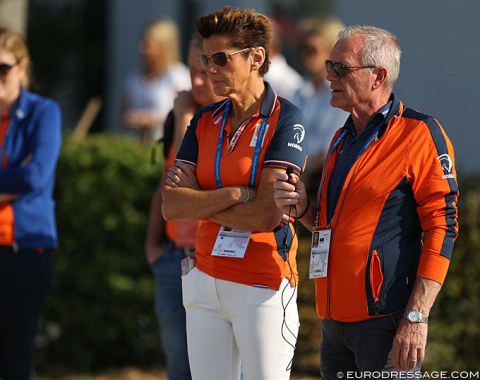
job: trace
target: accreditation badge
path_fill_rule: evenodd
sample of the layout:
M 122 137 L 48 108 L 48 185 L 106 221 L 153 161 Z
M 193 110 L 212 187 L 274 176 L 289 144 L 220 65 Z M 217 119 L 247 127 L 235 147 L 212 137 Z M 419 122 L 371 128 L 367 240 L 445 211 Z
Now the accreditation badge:
M 324 227 L 314 227 L 312 234 L 312 241 L 310 261 L 309 278 L 311 279 L 318 278 L 327 277 L 328 271 L 328 263 L 330 246 L 331 236 L 331 229 Z
M 212 256 L 217 256 L 237 258 L 243 258 L 244 256 L 250 239 L 251 233 L 250 231 L 241 231 L 233 229 L 223 226 L 221 226 L 212 252 Z

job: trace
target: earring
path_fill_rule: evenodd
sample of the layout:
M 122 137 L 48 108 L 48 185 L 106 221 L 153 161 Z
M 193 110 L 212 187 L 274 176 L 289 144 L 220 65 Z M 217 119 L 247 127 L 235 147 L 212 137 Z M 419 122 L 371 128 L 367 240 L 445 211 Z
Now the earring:
M 256 71 L 257 69 L 257 67 L 256 66 L 252 66 L 252 71 Z

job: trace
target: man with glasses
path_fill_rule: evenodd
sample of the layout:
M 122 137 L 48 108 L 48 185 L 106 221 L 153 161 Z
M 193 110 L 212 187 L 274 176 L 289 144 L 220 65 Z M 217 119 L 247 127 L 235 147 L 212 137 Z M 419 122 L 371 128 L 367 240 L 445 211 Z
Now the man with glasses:
M 445 278 L 458 231 L 457 214 L 458 190 L 452 145 L 437 120 L 405 106 L 392 91 L 399 72 L 401 50 L 394 35 L 383 29 L 371 26 L 356 25 L 343 29 L 329 59 L 325 63 L 331 90 L 331 105 L 351 113 L 345 124 L 335 135 L 330 145 L 318 191 L 318 208 L 309 205 L 303 182 L 287 183 L 286 175 L 278 174 L 275 189 L 276 204 L 283 210 L 295 207 L 304 225 L 324 238 L 326 255 L 320 260 L 313 256 L 319 249 L 312 247 L 310 273 L 316 282 L 317 311 L 322 320 L 321 368 L 324 379 L 336 379 L 350 371 L 418 370 L 425 354 L 430 310 Z

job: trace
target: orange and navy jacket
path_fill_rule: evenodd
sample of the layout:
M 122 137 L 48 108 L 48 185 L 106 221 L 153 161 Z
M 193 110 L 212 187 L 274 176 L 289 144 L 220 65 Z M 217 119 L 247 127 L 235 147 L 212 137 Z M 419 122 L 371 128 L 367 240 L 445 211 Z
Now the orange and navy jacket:
M 321 318 L 349 322 L 360 321 L 404 310 L 417 275 L 443 284 L 450 262 L 454 241 L 458 233 L 457 206 L 458 189 L 454 164 L 454 150 L 442 127 L 434 118 L 406 107 L 393 95 L 391 107 L 383 125 L 369 147 L 357 159 L 346 176 L 332 220 L 327 220 L 328 184 L 342 147 L 341 142 L 336 149 L 331 149 L 348 124 L 338 131 L 331 142 L 330 154 L 324 167 L 324 183 L 319 192 L 319 226 L 331 225 L 332 233 L 327 277 L 316 279 L 316 299 L 317 313 Z
M 14 201 L 0 202 L 0 245 L 12 246 L 21 249 L 58 249 L 55 215 L 55 203 L 53 197 L 55 169 L 61 146 L 61 113 L 58 104 L 54 101 L 22 89 L 19 99 L 15 102 L 10 111 L 6 133 L 0 144 L 0 193 L 15 196 Z
M 226 123 L 221 155 L 220 173 L 223 186 L 248 186 L 249 177 L 257 133 L 264 117 L 269 117 L 260 154 L 256 186 L 260 183 L 261 172 L 264 167 L 292 168 L 296 173 L 301 174 L 306 162 L 307 152 L 304 118 L 299 109 L 287 100 L 276 95 L 266 82 L 267 93 L 258 112 L 248 120 L 233 149 L 229 153 L 232 131 L 229 117 Z M 295 259 L 298 242 L 291 225 L 283 223 L 271 232 L 263 232 L 253 231 L 245 255 L 243 259 L 211 256 L 211 254 L 221 225 L 208 220 L 203 220 L 197 236 L 196 249 L 197 268 L 207 274 L 216 278 L 253 286 L 265 287 L 278 290 L 284 277 L 298 279 Z M 199 183 L 203 190 L 217 189 L 214 168 L 218 140 L 225 108 L 230 100 L 228 99 L 203 108 L 196 113 L 187 131 L 176 159 L 196 166 L 196 172 Z

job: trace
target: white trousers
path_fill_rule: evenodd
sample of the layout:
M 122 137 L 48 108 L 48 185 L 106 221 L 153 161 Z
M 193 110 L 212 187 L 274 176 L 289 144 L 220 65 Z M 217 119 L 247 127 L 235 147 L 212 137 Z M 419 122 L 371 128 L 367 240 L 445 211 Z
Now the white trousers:
M 249 286 L 213 278 L 195 268 L 182 278 L 183 300 L 186 311 L 188 351 L 193 380 L 239 380 L 241 363 L 244 380 L 288 380 L 290 376 L 290 369 L 299 328 L 299 319 L 296 301 L 297 295 L 296 288 L 291 288 L 287 279 L 283 280 L 279 291 Z

